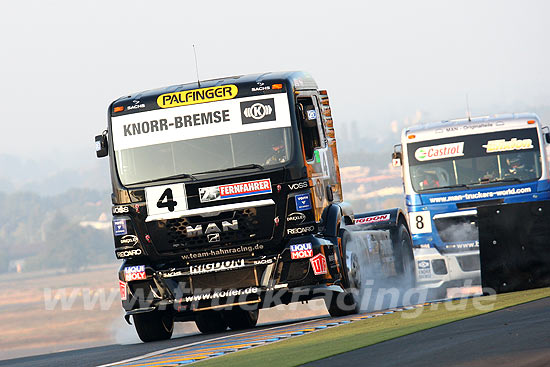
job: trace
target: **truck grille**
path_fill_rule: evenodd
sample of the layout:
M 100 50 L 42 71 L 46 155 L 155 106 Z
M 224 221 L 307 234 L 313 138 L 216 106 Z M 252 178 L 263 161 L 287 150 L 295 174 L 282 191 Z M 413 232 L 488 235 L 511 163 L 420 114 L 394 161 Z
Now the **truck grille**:
M 458 256 L 457 259 L 459 265 L 463 271 L 473 271 L 480 270 L 480 259 L 479 255 L 475 254 L 476 255 Z
M 263 240 L 270 240 L 273 234 L 275 211 L 275 205 L 255 208 L 250 208 L 228 212 L 223 212 L 216 216 L 209 217 L 195 216 L 152 222 L 148 224 L 148 229 L 157 250 L 161 252 L 196 249 L 212 248 L 227 244 L 235 244 Z
M 441 239 L 445 243 L 472 242 L 476 242 L 479 238 L 476 216 L 459 216 L 461 217 L 439 218 L 434 220 L 436 228 Z

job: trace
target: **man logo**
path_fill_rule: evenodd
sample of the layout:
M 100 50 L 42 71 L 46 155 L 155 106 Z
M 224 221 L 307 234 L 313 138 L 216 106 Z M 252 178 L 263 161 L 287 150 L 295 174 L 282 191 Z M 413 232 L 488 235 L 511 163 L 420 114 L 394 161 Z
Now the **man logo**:
M 210 233 L 212 234 L 208 234 L 207 237 L 209 243 L 218 242 L 220 242 L 220 233 Z
M 275 121 L 276 117 L 275 103 L 273 98 L 266 98 L 268 99 L 255 100 L 251 101 L 241 102 L 241 118 L 243 124 L 256 123 L 260 122 Z
M 246 117 L 250 117 L 256 120 L 263 119 L 266 115 L 270 115 L 272 112 L 272 107 L 268 105 L 264 105 L 260 103 L 256 103 L 250 107 L 246 108 L 245 107 L 244 114 Z
M 216 223 L 209 223 L 203 231 L 203 226 L 199 224 L 194 227 L 192 226 L 186 226 L 186 237 L 191 238 L 199 237 L 207 234 L 208 242 L 219 242 L 220 238 L 219 234 L 222 232 L 228 232 L 229 230 L 236 231 L 238 230 L 238 220 L 232 220 L 231 222 L 227 221 L 222 221 L 222 229 L 220 229 Z M 209 236 L 212 235 L 218 234 L 217 241 L 215 236 Z

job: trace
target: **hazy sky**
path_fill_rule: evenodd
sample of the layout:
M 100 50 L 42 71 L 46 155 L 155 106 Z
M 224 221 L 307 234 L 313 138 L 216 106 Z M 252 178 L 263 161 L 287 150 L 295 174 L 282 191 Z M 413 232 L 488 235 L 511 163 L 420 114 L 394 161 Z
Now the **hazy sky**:
M 93 136 L 105 129 L 107 108 L 112 100 L 127 93 L 196 80 L 192 44 L 196 44 L 201 78 L 280 70 L 307 70 L 314 76 L 321 87 L 329 90 L 336 125 L 354 120 L 370 134 L 387 129 L 391 122 L 414 118 L 418 111 L 428 120 L 458 117 L 465 114 L 465 94 L 469 95 L 473 115 L 501 112 L 514 112 L 515 107 L 550 105 L 550 2 L 546 1 L 281 1 L 73 1 L 21 0 L 4 2 L 0 15 L 1 52 L 0 65 L 0 97 L 2 108 L 2 142 L 0 152 L 31 156 L 45 156 L 51 151 L 60 152 L 59 160 L 80 157 L 87 150 L 93 160 Z

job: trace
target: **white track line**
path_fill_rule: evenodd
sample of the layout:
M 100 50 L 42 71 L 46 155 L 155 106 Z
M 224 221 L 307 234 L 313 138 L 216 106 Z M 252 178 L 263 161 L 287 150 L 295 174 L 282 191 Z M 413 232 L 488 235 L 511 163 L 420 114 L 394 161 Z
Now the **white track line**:
M 182 349 L 200 344 L 229 338 L 239 336 L 266 331 L 274 330 L 289 326 L 302 324 L 322 319 L 329 318 L 325 316 L 294 323 L 288 323 L 288 324 L 260 330 L 253 330 L 246 332 L 224 336 L 216 338 L 204 340 L 180 346 L 168 348 L 140 356 L 117 362 L 101 365 L 96 367 L 113 367 L 125 363 L 129 363 L 143 359 L 153 357 L 161 354 L 168 353 L 175 350 Z M 479 295 L 472 295 L 464 297 L 436 300 L 432 300 L 426 303 L 415 305 L 418 306 L 425 307 L 425 306 L 440 302 L 444 302 L 479 297 Z M 372 314 L 375 316 L 382 316 L 384 313 L 377 315 L 372 312 L 382 312 L 390 309 L 379 311 L 375 311 L 367 312 L 367 314 Z M 399 306 L 402 308 L 408 306 Z
M 267 331 L 279 329 L 285 327 L 306 323 L 318 320 L 325 318 L 326 317 L 321 317 L 312 319 L 294 323 L 267 328 L 259 330 L 253 330 L 241 333 L 229 335 L 224 336 L 200 341 L 189 344 L 168 348 L 161 350 L 149 353 L 141 356 L 135 357 L 121 361 L 102 365 L 96 367 L 110 367 L 119 365 L 125 363 L 129 363 L 137 361 L 143 359 L 152 357 L 180 349 L 182 349 L 209 342 L 226 339 L 228 338 Z

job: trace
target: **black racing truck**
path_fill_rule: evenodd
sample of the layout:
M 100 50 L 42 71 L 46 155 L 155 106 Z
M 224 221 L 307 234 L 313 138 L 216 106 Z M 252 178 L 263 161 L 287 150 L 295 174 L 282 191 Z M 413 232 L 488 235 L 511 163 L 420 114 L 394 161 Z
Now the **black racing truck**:
M 139 336 L 144 342 L 171 338 L 174 321 L 195 321 L 199 330 L 204 333 L 255 327 L 260 308 L 323 297 L 332 316 L 339 316 L 359 312 L 365 270 L 393 279 L 414 279 L 414 265 L 410 235 L 404 215 L 398 208 L 375 213 L 354 214 L 350 205 L 343 201 L 335 136 L 327 92 L 319 89 L 312 77 L 302 72 L 283 72 L 229 77 L 180 85 L 132 94 L 118 99 L 109 106 L 107 130 L 95 137 L 97 157 L 109 156 L 112 181 L 113 227 L 116 257 L 123 260 L 119 273 L 120 292 L 128 323 L 131 315 Z

